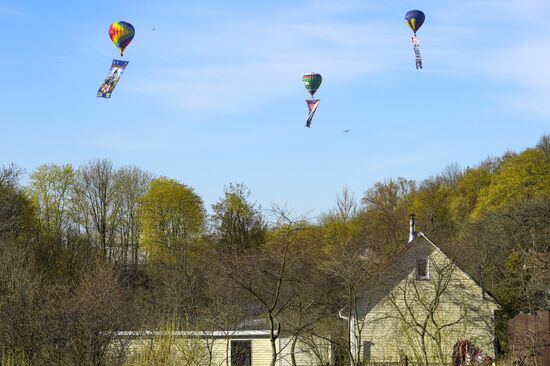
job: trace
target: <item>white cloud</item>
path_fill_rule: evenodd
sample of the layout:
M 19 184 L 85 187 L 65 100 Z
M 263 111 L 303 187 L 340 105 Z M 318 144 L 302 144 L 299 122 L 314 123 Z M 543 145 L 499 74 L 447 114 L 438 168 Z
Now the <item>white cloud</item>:
M 186 109 L 233 108 L 240 106 L 261 103 L 275 95 L 279 95 L 300 84 L 301 75 L 305 72 L 316 71 L 330 76 L 331 81 L 336 83 L 371 74 L 390 67 L 399 58 L 389 50 L 382 52 L 376 50 L 387 48 L 387 40 L 382 40 L 373 34 L 372 29 L 383 29 L 384 24 L 349 24 L 344 22 L 324 21 L 313 24 L 305 24 L 300 20 L 270 18 L 223 25 L 215 31 L 203 32 L 196 37 L 186 35 L 183 40 L 176 41 L 177 34 L 158 46 L 168 60 L 189 60 L 204 58 L 204 63 L 179 66 L 176 62 L 157 69 L 137 81 L 131 88 L 138 92 L 158 96 L 169 95 L 168 99 Z M 171 52 L 172 45 L 180 43 L 186 46 Z M 386 55 L 385 59 L 377 59 L 373 54 Z
M 412 50 L 407 46 L 407 29 L 396 28 L 396 19 L 366 16 L 371 12 L 375 14 L 380 7 L 353 0 L 347 0 L 337 5 L 330 1 L 316 2 L 316 12 L 309 12 L 311 4 L 289 10 L 282 8 L 263 13 L 228 11 L 205 12 L 195 8 L 187 10 L 212 25 L 183 30 L 175 24 L 164 24 L 162 36 L 156 34 L 143 41 L 159 55 L 163 55 L 163 66 L 155 69 L 142 69 L 141 78 L 127 84 L 131 90 L 162 99 L 189 111 L 249 109 L 297 87 L 302 72 L 319 71 L 334 83 L 344 83 L 357 78 L 398 69 L 412 58 Z M 526 89 L 525 94 L 531 100 L 543 100 L 542 95 L 550 93 L 550 43 L 544 36 L 550 32 L 545 16 L 550 10 L 550 4 L 537 0 L 514 1 L 510 0 L 466 1 L 461 0 L 435 4 L 430 10 L 426 27 L 422 31 L 421 37 L 426 37 L 423 47 L 432 67 L 429 71 L 488 78 L 509 84 L 512 91 L 515 85 Z M 519 108 L 528 104 L 516 103 Z M 539 108 L 528 108 L 535 112 Z

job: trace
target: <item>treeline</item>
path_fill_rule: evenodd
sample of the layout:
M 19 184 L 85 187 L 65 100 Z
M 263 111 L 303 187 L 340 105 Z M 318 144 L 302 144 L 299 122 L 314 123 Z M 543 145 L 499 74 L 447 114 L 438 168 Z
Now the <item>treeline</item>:
M 0 365 L 18 362 L 40 365 L 90 365 L 123 364 L 127 351 L 122 344 L 115 349 L 116 331 L 158 329 L 166 319 L 179 318 L 183 328 L 207 330 L 270 329 L 274 363 L 277 358 L 275 346 L 279 333 L 306 340 L 310 337 L 329 334 L 342 363 L 352 358 L 345 324 L 338 316 L 339 309 L 348 309 L 359 298 L 386 259 L 394 255 L 408 240 L 408 215 L 415 212 L 418 228 L 435 241 L 503 304 L 503 318 L 550 307 L 550 136 L 544 135 L 535 147 L 483 161 L 478 166 L 462 169 L 453 163 L 438 175 L 420 182 L 399 178 L 377 183 L 358 200 L 346 189 L 337 197 L 335 207 L 314 222 L 306 217 L 293 217 L 281 207 L 262 208 L 252 201 L 250 191 L 243 183 L 229 184 L 208 215 L 202 199 L 192 188 L 177 180 L 156 176 L 137 167 L 115 168 L 109 160 L 95 160 L 76 168 L 70 165 L 42 165 L 30 174 L 27 186 L 20 184 L 24 174 L 15 164 L 0 169 Z

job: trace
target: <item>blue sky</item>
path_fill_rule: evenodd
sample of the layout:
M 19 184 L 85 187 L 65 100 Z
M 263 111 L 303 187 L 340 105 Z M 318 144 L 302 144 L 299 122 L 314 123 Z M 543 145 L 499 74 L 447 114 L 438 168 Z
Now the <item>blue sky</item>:
M 547 0 L 366 1 L 345 0 L 211 1 L 76 1 L 0 0 L 1 77 L 4 86 L 0 91 L 0 165 L 13 162 L 31 173 L 41 163 L 71 163 L 76 166 L 95 158 L 110 158 L 116 166 L 137 165 L 155 174 L 173 177 L 193 187 L 209 206 L 219 198 L 228 182 L 243 182 L 251 188 L 254 200 L 265 208 L 275 203 L 289 207 L 294 213 L 315 216 L 331 208 L 337 194 L 346 186 L 359 198 L 375 182 L 400 176 L 420 180 L 436 174 L 453 161 L 463 167 L 475 165 L 486 157 L 531 146 L 550 128 L 550 26 L 547 20 L 550 4 Z M 130 62 L 110 101 L 94 97 L 117 51 L 106 34 L 110 22 L 126 19 L 136 27 L 136 36 L 123 57 Z M 310 130 L 304 127 L 307 94 L 301 82 L 301 74 L 312 71 L 323 74 L 323 83 L 316 96 L 322 100 Z M 404 23 L 404 13 L 415 8 L 426 12 L 426 22 L 418 34 L 425 68 L 416 72 L 409 30 Z

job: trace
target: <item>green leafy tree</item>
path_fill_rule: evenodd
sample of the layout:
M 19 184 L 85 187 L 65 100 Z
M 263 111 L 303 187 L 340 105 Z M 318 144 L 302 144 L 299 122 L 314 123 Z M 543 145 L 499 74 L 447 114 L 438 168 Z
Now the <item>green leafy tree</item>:
M 28 189 L 30 196 L 36 208 L 43 235 L 51 238 L 58 243 L 62 243 L 66 238 L 67 228 L 69 224 L 69 216 L 68 212 L 71 196 L 75 181 L 75 172 L 70 164 L 64 165 L 50 164 L 52 165 L 42 165 L 33 172 L 30 177 L 30 183 Z
M 476 206 L 480 191 L 490 185 L 492 173 L 489 166 L 486 164 L 482 164 L 477 167 L 466 169 L 463 175 L 457 181 L 454 194 L 450 202 L 450 208 L 454 221 L 458 223 L 466 223 L 469 219 L 471 213 Z
M 423 181 L 418 190 L 410 195 L 410 200 L 409 211 L 417 216 L 418 229 L 427 233 L 438 242 L 450 238 L 454 235 L 454 223 L 452 219 L 449 207 L 449 203 L 453 196 L 453 189 L 444 183 L 435 179 L 428 179 Z M 407 221 L 401 221 L 401 231 L 406 232 L 403 228 L 403 223 Z
M 505 157 L 500 167 L 493 176 L 489 186 L 481 190 L 476 207 L 472 214 L 472 219 L 478 219 L 482 214 L 499 209 L 503 209 L 519 203 L 526 199 L 550 198 L 550 159 L 550 155 L 541 148 L 530 148 L 517 155 L 513 154 Z
M 225 189 L 224 197 L 212 206 L 214 213 L 212 217 L 214 234 L 215 239 L 220 247 L 225 250 L 235 252 L 242 252 L 248 249 L 261 247 L 265 241 L 267 227 L 260 207 L 248 201 L 251 193 L 250 189 L 241 183 L 235 184 L 230 183 Z
M 193 189 L 173 179 L 163 177 L 151 180 L 149 188 L 142 200 L 141 220 L 143 228 L 143 245 L 151 260 L 172 261 L 185 254 L 191 240 L 198 237 L 203 231 L 205 222 L 205 211 L 202 199 L 195 193 Z

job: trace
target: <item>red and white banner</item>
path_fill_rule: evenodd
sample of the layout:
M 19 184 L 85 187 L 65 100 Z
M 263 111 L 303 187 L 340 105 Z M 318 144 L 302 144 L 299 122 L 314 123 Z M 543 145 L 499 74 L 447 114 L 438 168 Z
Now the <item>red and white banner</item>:
M 305 126 L 309 128 L 311 124 L 312 120 L 312 119 L 319 104 L 320 100 L 318 99 L 313 99 L 311 100 L 306 100 L 307 105 L 308 107 L 309 113 L 306 121 L 306 125 Z

